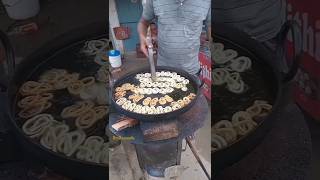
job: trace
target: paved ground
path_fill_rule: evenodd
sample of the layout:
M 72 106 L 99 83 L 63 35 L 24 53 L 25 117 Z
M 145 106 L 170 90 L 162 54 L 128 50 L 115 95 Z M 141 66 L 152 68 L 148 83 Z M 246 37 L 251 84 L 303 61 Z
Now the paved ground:
M 312 180 L 319 180 L 320 178 L 320 121 L 313 120 L 313 119 L 307 116 L 306 115 L 307 124 L 308 124 L 312 140 L 312 147 L 313 151 L 312 158 L 312 168 L 310 171 L 310 175 L 309 179 Z

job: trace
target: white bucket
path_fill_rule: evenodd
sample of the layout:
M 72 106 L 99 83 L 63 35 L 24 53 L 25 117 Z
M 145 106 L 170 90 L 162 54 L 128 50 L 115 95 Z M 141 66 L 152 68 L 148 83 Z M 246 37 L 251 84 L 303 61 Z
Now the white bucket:
M 121 56 L 120 51 L 116 50 L 110 50 L 108 54 L 109 58 L 110 65 L 114 68 L 117 68 L 121 66 L 122 65 L 121 60 Z
M 7 13 L 9 17 L 15 20 L 22 20 L 33 17 L 33 16 L 37 15 L 40 9 L 39 0 L 2 0 L 2 2 L 6 9 Z

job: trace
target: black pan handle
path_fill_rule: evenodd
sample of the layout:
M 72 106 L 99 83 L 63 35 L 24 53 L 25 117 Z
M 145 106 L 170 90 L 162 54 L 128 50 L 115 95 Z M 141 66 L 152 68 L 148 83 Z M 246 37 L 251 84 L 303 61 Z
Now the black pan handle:
M 282 50 L 281 54 L 284 53 L 283 57 L 287 57 L 286 55 L 287 50 L 285 44 L 286 46 L 287 38 L 290 31 L 291 33 L 294 48 L 293 49 L 293 57 L 292 64 L 290 68 L 287 72 L 284 73 L 283 80 L 285 83 L 289 82 L 294 79 L 294 78 L 297 73 L 301 60 L 303 52 L 302 49 L 302 40 L 300 27 L 297 23 L 296 21 L 290 20 L 292 21 L 287 21 L 283 26 L 277 38 L 278 38 L 279 43 L 278 44 L 280 47 L 279 46 L 277 50 Z M 284 58 L 284 61 L 286 61 L 286 58 Z
M 16 63 L 15 62 L 14 50 L 7 35 L 3 32 L 0 29 L 0 39 L 3 45 L 5 51 L 6 59 L 7 69 L 6 76 L 8 76 L 3 79 L 5 79 L 4 82 L 0 82 L 0 91 L 3 92 L 7 90 L 8 82 L 11 77 L 14 73 Z M 4 78 L 2 77 L 0 77 L 0 78 Z

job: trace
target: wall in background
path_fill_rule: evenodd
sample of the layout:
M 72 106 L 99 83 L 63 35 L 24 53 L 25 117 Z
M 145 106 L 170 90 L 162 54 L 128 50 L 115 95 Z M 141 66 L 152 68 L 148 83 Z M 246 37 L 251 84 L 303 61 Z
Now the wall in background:
M 139 39 L 137 31 L 137 25 L 142 13 L 143 8 L 141 2 L 141 0 L 116 0 L 116 4 L 117 8 L 119 21 L 121 26 L 126 26 L 130 28 L 130 30 L 131 34 L 129 39 L 125 40 L 124 41 L 125 50 L 128 51 L 135 51 L 136 47 L 136 44 L 139 43 Z

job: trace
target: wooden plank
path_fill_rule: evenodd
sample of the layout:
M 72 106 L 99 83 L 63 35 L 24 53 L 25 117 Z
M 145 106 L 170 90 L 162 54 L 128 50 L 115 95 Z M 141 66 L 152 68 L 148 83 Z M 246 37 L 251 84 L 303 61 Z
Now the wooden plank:
M 120 119 L 118 119 L 120 120 L 116 123 L 112 125 L 112 128 L 116 130 L 116 131 L 120 131 L 129 127 L 131 127 L 137 124 L 138 124 L 138 120 L 137 120 L 130 118 L 124 117 Z

